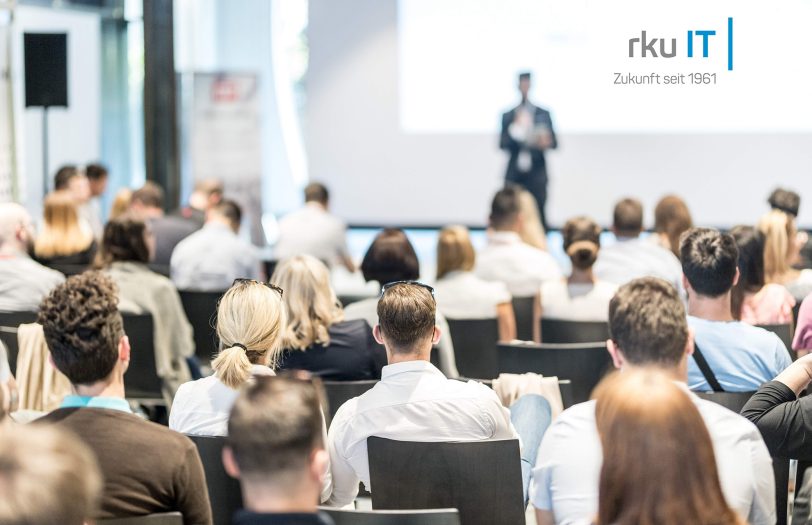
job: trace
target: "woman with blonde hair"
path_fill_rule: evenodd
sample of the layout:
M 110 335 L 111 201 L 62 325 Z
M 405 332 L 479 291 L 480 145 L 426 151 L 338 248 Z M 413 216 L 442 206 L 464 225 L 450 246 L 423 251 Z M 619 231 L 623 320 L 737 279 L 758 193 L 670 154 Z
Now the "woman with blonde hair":
M 89 266 L 93 260 L 97 246 L 91 231 L 83 228 L 80 219 L 78 207 L 72 195 L 66 189 L 50 193 L 46 198 L 44 204 L 44 221 L 42 230 L 38 236 L 34 245 L 35 259 L 45 266 L 73 265 L 82 266 Z
M 599 480 L 599 508 L 595 525 L 741 525 L 745 523 L 726 502 L 720 483 L 712 442 L 702 417 L 689 395 L 664 374 L 650 370 L 618 372 L 604 381 L 596 388 L 596 424 L 603 450 L 603 463 Z
M 475 262 L 475 251 L 470 239 L 468 230 L 463 226 L 449 226 L 440 231 L 437 248 L 437 281 L 434 288 L 438 308 L 447 319 L 483 319 L 496 318 L 498 322 L 500 341 L 510 341 L 516 338 L 516 327 L 511 295 L 504 283 L 495 281 L 485 281 L 472 272 Z
M 247 279 L 238 279 L 219 301 L 217 312 L 216 330 L 221 349 L 212 362 L 213 375 L 181 385 L 173 401 L 169 422 L 170 428 L 185 434 L 213 436 L 227 436 L 227 423 L 230 410 L 238 394 L 238 389 L 254 376 L 273 375 L 281 351 L 282 335 L 287 325 L 287 318 L 282 289 L 269 284 Z
M 534 196 L 528 191 L 522 188 L 518 188 L 518 197 L 519 211 L 522 217 L 521 228 L 519 235 L 523 242 L 541 250 L 547 251 L 547 241 L 545 229 L 541 221 L 538 205 Z
M 271 278 L 273 284 L 286 290 L 284 300 L 288 314 L 287 326 L 283 329 L 282 344 L 284 350 L 280 356 L 279 369 L 306 370 L 324 379 L 335 380 L 348 380 L 380 379 L 382 367 L 387 364 L 386 351 L 373 339 L 371 326 L 363 319 L 345 321 L 343 310 L 330 284 L 330 274 L 325 264 L 310 255 L 301 255 L 284 260 L 278 264 Z
M 121 188 L 115 195 L 111 206 L 109 218 L 111 220 L 119 217 L 128 211 L 131 203 L 133 191 L 129 188 Z
M 801 245 L 798 239 L 797 230 L 794 222 L 788 214 L 779 210 L 772 210 L 763 216 L 759 222 L 758 229 L 765 235 L 764 256 L 764 269 L 766 282 L 784 285 L 797 301 L 801 301 L 812 292 L 812 270 L 808 269 L 800 270 L 795 269 L 791 266 L 800 260 Z

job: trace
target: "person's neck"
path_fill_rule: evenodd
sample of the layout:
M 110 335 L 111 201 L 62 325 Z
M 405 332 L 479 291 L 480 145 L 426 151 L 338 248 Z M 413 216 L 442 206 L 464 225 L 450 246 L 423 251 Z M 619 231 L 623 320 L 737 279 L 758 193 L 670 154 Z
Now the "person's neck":
M 615 236 L 618 241 L 626 241 L 638 239 L 640 235 L 640 232 L 632 232 L 616 231 Z
M 77 396 L 88 397 L 125 398 L 125 390 L 123 380 L 123 376 L 119 376 L 114 372 L 113 377 L 87 385 L 72 385 L 73 390 Z
M 688 314 L 694 317 L 710 321 L 715 321 L 728 322 L 734 320 L 731 309 L 731 295 L 729 291 L 718 297 L 710 297 L 699 295 L 693 292 L 689 293 L 688 304 Z
M 206 220 L 206 226 L 212 225 L 225 227 L 231 230 L 231 224 L 229 220 L 225 218 L 216 216 L 212 216 Z
M 573 268 L 572 272 L 568 280 L 568 284 L 593 284 L 595 281 L 594 273 L 591 267 L 588 269 L 583 270 L 581 269 Z
M 15 242 L 5 242 L 0 247 L 0 257 L 5 258 L 9 258 L 27 255 L 25 248 L 21 245 Z
M 316 513 L 319 494 L 319 488 L 298 487 L 294 490 L 288 487 L 283 490 L 273 485 L 257 484 L 242 482 L 242 488 L 244 505 L 247 510 L 256 513 Z
M 429 348 L 412 352 L 398 351 L 388 351 L 388 364 L 392 365 L 400 363 L 416 361 L 425 361 L 430 362 L 431 345 Z
M 622 371 L 642 371 L 654 369 L 667 376 L 671 380 L 687 384 L 688 380 L 687 359 L 683 359 L 677 367 L 667 367 L 647 364 L 643 365 L 624 364 Z

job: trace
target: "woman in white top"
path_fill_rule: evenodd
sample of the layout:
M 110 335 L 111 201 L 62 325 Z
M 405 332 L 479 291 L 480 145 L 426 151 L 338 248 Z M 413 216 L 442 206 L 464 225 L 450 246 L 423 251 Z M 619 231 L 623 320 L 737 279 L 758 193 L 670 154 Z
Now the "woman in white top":
M 578 321 L 607 321 L 609 303 L 617 289 L 617 285 L 596 279 L 592 269 L 597 258 L 600 246 L 600 228 L 593 220 L 586 217 L 577 217 L 567 221 L 562 230 L 563 246 L 572 263 L 572 274 L 566 279 L 545 281 L 542 285 L 540 294 L 541 298 L 542 318 Z
M 281 289 L 269 284 L 246 279 L 238 279 L 221 299 L 218 307 L 216 328 L 221 350 L 212 363 L 214 375 L 180 385 L 172 405 L 169 420 L 169 428 L 185 434 L 211 436 L 227 436 L 227 423 L 230 410 L 238 394 L 238 389 L 255 375 L 274 375 L 273 369 L 281 351 L 282 332 L 288 322 Z
M 438 237 L 437 256 L 437 281 L 435 285 L 435 294 L 438 309 L 449 319 L 498 319 L 499 337 L 503 342 L 515 339 L 516 333 L 515 319 L 512 304 L 512 298 L 505 284 L 501 282 L 483 280 L 474 274 L 475 253 L 467 228 L 460 226 L 450 226 L 442 229 Z
M 774 209 L 762 217 L 757 228 L 765 235 L 764 258 L 764 267 L 766 282 L 783 285 L 792 294 L 796 301 L 801 301 L 812 292 L 812 269 L 797 270 L 791 267 L 800 260 L 800 251 L 803 244 L 798 234 L 794 220 L 785 212 Z

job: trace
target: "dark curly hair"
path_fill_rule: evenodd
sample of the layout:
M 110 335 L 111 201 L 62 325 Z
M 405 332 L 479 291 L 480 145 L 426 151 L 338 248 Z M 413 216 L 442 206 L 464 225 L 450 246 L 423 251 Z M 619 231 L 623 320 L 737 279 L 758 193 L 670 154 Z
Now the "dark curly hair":
M 124 334 L 122 317 L 117 307 L 117 288 L 110 278 L 98 271 L 90 271 L 70 278 L 53 290 L 41 303 L 37 320 L 43 327 L 45 339 L 56 367 L 74 384 L 86 385 L 94 383 L 107 377 L 113 369 L 118 358 L 118 342 Z

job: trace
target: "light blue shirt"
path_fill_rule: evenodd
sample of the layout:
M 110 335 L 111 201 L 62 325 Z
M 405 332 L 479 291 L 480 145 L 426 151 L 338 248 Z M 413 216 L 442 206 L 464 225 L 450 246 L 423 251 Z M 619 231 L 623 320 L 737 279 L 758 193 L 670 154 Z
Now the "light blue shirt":
M 778 374 L 791 364 L 790 354 L 778 336 L 766 330 L 737 321 L 723 322 L 705 320 L 688 315 L 688 324 L 695 332 L 695 341 L 723 389 L 730 392 L 749 392 L 757 390 L 763 383 L 773 380 Z M 692 391 L 712 391 L 697 365 L 695 359 L 690 357 L 688 367 L 688 385 Z
M 101 408 L 114 410 L 118 410 L 123 412 L 132 413 L 129 403 L 123 398 L 68 395 L 62 401 L 60 408 Z

